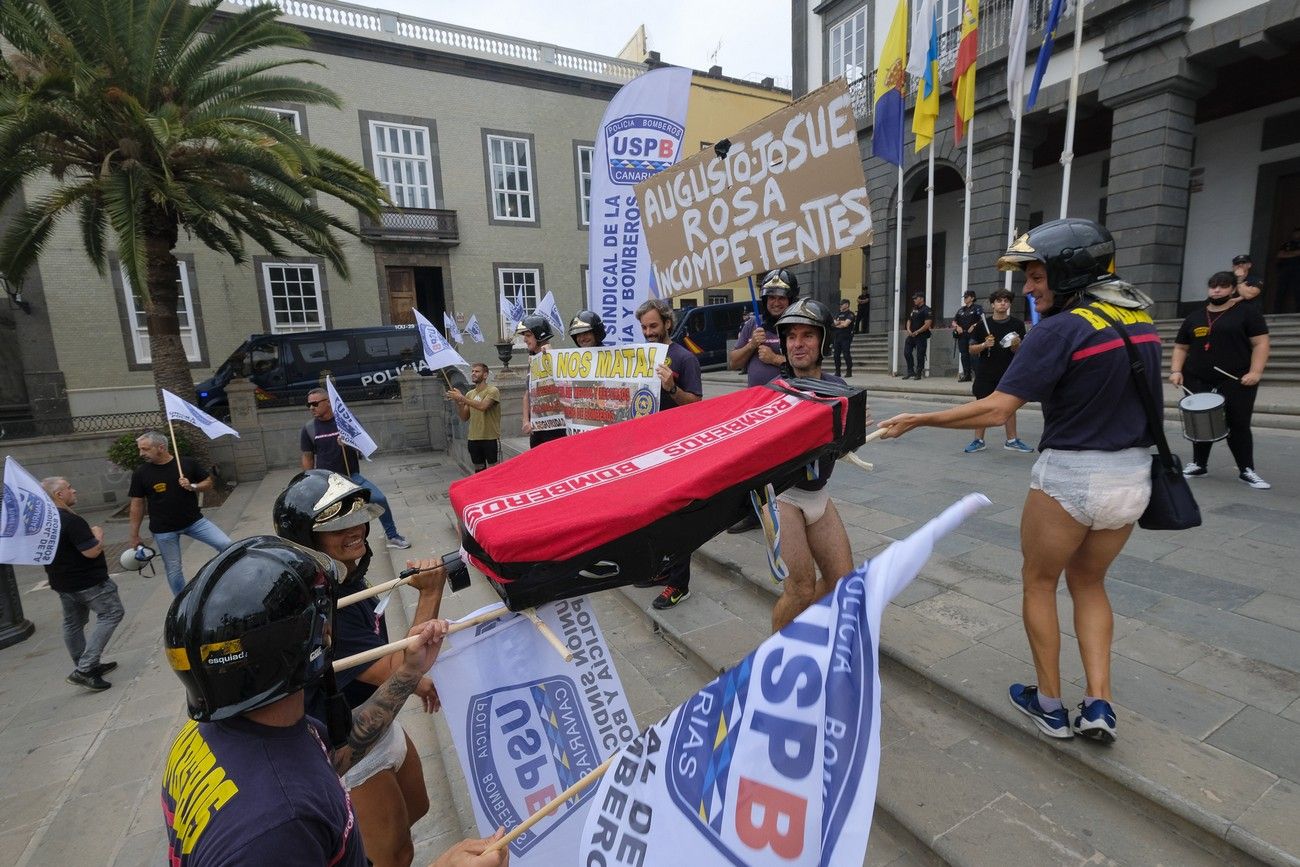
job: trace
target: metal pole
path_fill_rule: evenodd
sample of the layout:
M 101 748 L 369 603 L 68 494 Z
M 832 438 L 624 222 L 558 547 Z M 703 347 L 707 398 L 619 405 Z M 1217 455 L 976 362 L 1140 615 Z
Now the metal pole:
M 969 256 L 971 228 L 971 218 L 973 182 L 972 178 L 973 168 L 973 117 L 967 121 L 966 142 L 965 192 L 964 215 L 962 260 L 962 277 L 961 284 L 963 304 L 965 293 L 969 286 Z
M 899 333 L 901 329 L 901 309 L 902 289 L 901 282 L 902 268 L 903 234 L 904 230 L 903 219 L 904 172 L 901 162 L 898 167 L 898 182 L 896 200 L 895 249 L 893 306 L 891 356 L 891 375 L 896 376 L 898 371 L 899 349 Z
M 1016 224 L 1020 173 L 1021 139 L 1023 111 L 1023 78 L 1016 82 L 1015 105 L 1013 111 L 1014 121 L 1012 165 L 1010 175 L 1010 196 L 1007 238 L 1008 247 L 1015 242 L 1017 228 Z M 1004 276 L 1004 289 L 1011 290 L 1012 285 L 1012 273 L 1008 271 Z
M 1070 83 L 1064 146 L 1060 159 L 1063 169 L 1060 210 L 1060 218 L 1065 219 L 1067 215 L 1073 154 L 1073 142 L 1077 109 L 1081 60 L 1081 52 L 1083 25 L 1083 8 L 1085 0 L 1077 0 L 1073 52 L 1073 65 Z
M 934 144 L 932 140 L 929 147 L 927 191 L 927 218 L 925 302 L 933 314 L 932 290 L 933 286 L 933 238 L 934 216 L 934 181 L 935 169 Z M 927 352 L 924 371 L 918 371 L 918 375 L 923 373 L 928 374 L 930 369 L 931 353 Z

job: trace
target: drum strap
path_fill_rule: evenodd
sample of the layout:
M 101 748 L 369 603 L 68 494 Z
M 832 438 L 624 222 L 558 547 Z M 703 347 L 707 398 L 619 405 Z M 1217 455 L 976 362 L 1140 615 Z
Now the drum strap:
M 1178 462 L 1170 450 L 1151 390 L 1145 376 L 1145 366 L 1124 327 L 1096 306 L 1092 310 L 1109 322 L 1124 342 L 1130 361 L 1130 371 L 1135 388 L 1145 410 L 1148 428 L 1163 463 L 1167 466 L 1176 468 Z

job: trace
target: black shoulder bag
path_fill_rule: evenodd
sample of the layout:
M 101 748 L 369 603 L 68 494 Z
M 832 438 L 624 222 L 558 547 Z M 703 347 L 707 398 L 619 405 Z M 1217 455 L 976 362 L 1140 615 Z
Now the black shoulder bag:
M 1157 453 L 1151 455 L 1151 471 L 1152 493 L 1148 506 L 1137 522 L 1140 527 L 1150 530 L 1183 530 L 1200 526 L 1202 522 L 1200 511 L 1187 481 L 1182 472 L 1180 459 L 1170 451 L 1154 398 L 1145 377 L 1145 367 L 1124 328 L 1104 313 L 1097 311 L 1101 316 L 1109 321 L 1124 341 L 1130 360 L 1130 371 L 1135 388 L 1145 410 L 1148 429 L 1156 445 Z

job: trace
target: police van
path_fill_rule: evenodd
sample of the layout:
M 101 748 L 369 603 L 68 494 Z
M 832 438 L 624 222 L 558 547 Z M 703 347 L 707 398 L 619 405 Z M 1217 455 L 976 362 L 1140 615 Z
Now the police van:
M 743 324 L 745 309 L 753 310 L 751 302 L 730 302 L 693 307 L 676 312 L 677 321 L 672 336 L 673 341 L 681 344 L 697 356 L 702 368 L 726 367 L 728 351 L 733 347 Z
M 360 389 L 366 397 L 382 398 L 396 394 L 398 377 L 403 370 L 428 371 L 414 325 L 391 325 L 280 334 L 254 335 L 240 345 L 210 378 L 196 385 L 198 405 L 206 411 L 218 415 L 225 414 L 228 403 L 225 388 L 234 378 L 245 377 L 256 386 L 259 402 L 294 401 L 320 385 L 327 372 L 339 389 L 355 392 Z

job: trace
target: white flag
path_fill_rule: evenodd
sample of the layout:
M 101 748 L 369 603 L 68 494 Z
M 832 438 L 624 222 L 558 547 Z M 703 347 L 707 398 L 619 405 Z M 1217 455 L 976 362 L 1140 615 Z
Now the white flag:
M 557 337 L 565 333 L 564 321 L 559 311 L 552 292 L 548 291 L 536 308 L 535 313 L 544 317 L 551 323 L 554 333 Z
M 185 401 L 169 391 L 161 389 L 166 413 L 169 419 L 187 422 L 197 427 L 211 440 L 227 435 L 239 438 L 239 432 L 195 406 Z
M 910 36 L 911 41 L 906 70 L 911 75 L 919 78 L 924 76 L 928 64 L 927 59 L 931 32 L 936 25 L 934 8 L 937 0 L 918 0 L 913 10 L 912 26 Z
M 463 344 L 464 339 L 452 316 L 448 313 L 444 311 L 444 328 L 448 336 L 458 344 Z
M 880 625 L 885 605 L 921 570 L 936 541 L 989 500 L 974 493 L 841 580 L 831 592 L 626 747 L 603 775 L 583 830 L 578 857 L 566 863 L 621 863 L 619 852 L 637 851 L 637 863 L 651 867 L 704 864 L 791 865 L 862 864 L 867 850 L 879 771 L 881 696 L 877 661 Z
M 431 673 L 443 705 L 442 713 L 451 730 L 481 835 L 491 834 L 499 825 L 511 830 L 635 737 L 637 728 L 599 626 L 586 598 L 581 597 L 538 606 L 537 613 L 574 656 L 567 664 L 525 616 L 511 615 L 448 636 Z M 516 866 L 574 864 L 583 825 L 595 788 L 594 784 L 510 843 L 511 864 Z
M 377 450 L 377 445 L 364 429 L 357 418 L 338 395 L 331 378 L 327 377 L 326 381 L 327 391 L 337 428 L 339 444 L 353 447 L 367 459 Z M 358 468 L 351 468 L 353 472 L 358 472 Z
M 465 332 L 469 334 L 476 343 L 483 343 L 485 339 L 482 330 L 477 322 L 476 315 L 472 315 L 466 325 Z
M 468 366 L 468 364 L 434 326 L 417 310 L 413 309 L 424 355 L 425 361 L 433 371 L 450 366 Z
M 1029 25 L 1029 0 L 1013 0 L 1013 4 L 1009 26 L 1007 65 L 1007 97 L 1013 112 L 1013 116 L 1023 112 L 1023 83 Z
M 54 560 L 62 523 L 56 505 L 41 486 L 38 480 L 29 473 L 11 456 L 6 456 L 0 510 L 0 563 L 34 565 L 46 565 Z
M 500 294 L 501 315 L 507 322 L 507 339 L 512 339 L 514 328 L 522 319 L 525 314 L 523 306 L 517 299 L 513 300 L 509 299 L 502 290 Z

